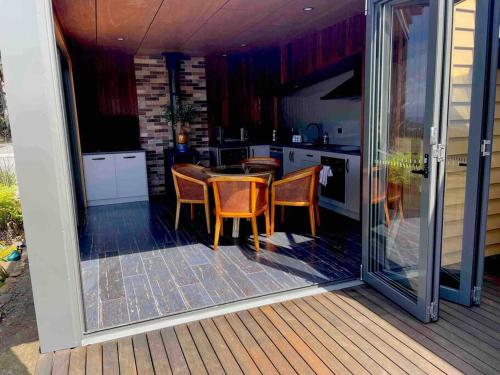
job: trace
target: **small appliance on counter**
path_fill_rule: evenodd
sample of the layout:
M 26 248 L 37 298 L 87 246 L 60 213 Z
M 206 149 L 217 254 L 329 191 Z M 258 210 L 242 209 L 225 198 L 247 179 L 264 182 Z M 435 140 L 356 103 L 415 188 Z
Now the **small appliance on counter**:
M 292 128 L 292 143 L 302 143 L 302 136 L 299 131 Z

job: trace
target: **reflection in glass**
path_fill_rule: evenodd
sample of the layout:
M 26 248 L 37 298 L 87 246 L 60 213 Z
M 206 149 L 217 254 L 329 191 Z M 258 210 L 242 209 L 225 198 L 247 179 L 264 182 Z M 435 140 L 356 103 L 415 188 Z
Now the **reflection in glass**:
M 453 13 L 452 54 L 450 81 L 450 96 L 448 124 L 445 188 L 445 194 L 442 254 L 441 265 L 441 284 L 456 289 L 460 288 L 460 275 L 462 252 L 462 243 L 464 231 L 464 208 L 466 196 L 467 161 L 471 103 L 471 91 L 473 68 L 475 17 L 476 0 L 455 1 Z
M 417 296 L 419 269 L 421 207 L 420 206 L 423 176 L 411 171 L 423 171 L 423 143 L 426 111 L 426 92 L 428 47 L 429 13 L 429 4 L 398 5 L 392 8 L 391 21 L 389 76 L 385 91 L 387 104 L 385 111 L 387 118 L 383 117 L 374 133 L 372 149 L 373 153 L 370 220 L 371 234 L 371 270 L 386 278 L 403 291 L 413 297 Z

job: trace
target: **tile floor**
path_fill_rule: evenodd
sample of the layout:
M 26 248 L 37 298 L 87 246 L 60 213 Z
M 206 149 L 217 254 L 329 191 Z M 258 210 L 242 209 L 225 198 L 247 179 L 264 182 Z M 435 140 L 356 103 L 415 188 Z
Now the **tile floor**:
M 211 249 L 212 238 L 206 234 L 204 218 L 200 209 L 192 223 L 187 216 L 182 217 L 179 232 L 173 229 L 173 215 L 169 204 L 159 201 L 88 208 L 80 236 L 81 265 L 87 328 L 89 332 L 235 301 L 318 284 L 349 280 L 358 277 L 361 258 L 361 243 L 359 223 L 343 217 L 324 212 L 322 226 L 317 239 L 312 239 L 307 233 L 308 227 L 306 210 L 290 209 L 287 213 L 286 225 L 277 225 L 277 231 L 271 238 L 260 236 L 261 252 L 255 253 L 252 238 L 248 236 L 249 226 L 242 220 L 240 241 L 229 238 L 231 232 L 230 223 L 226 223 L 226 237 L 222 239 L 219 251 L 215 252 Z M 263 222 L 259 228 L 263 233 Z

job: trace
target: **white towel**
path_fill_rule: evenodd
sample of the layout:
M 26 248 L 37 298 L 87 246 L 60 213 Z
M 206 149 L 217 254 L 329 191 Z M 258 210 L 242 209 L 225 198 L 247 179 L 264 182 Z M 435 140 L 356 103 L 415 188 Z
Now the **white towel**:
M 333 175 L 333 174 L 330 167 L 328 166 L 322 166 L 320 173 L 319 181 L 321 185 L 326 186 L 327 186 L 328 181 L 328 177 L 332 177 Z

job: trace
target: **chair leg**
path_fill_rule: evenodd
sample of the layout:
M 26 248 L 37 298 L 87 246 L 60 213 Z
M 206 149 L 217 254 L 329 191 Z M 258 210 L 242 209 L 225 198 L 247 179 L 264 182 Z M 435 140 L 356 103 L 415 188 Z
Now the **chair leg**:
M 181 202 L 177 202 L 176 209 L 175 226 L 175 230 L 179 229 L 178 228 L 180 213 Z
M 220 220 L 220 235 L 224 236 L 224 220 L 222 217 Z
M 284 224 L 285 212 L 285 206 L 281 206 L 281 224 Z
M 271 212 L 270 229 L 270 233 L 271 235 L 274 234 L 275 226 L 275 213 L 276 207 L 274 203 L 274 201 L 271 205 Z
M 216 218 L 215 228 L 214 241 L 214 251 L 218 250 L 219 237 L 221 226 L 221 220 L 222 220 L 218 215 Z
M 258 234 L 257 219 L 256 217 L 252 217 L 251 221 L 252 223 L 253 234 L 254 240 L 254 244 L 257 252 L 258 251 L 260 250 L 259 245 Z
M 190 207 L 191 214 L 191 221 L 194 221 L 195 215 L 195 211 L 194 204 L 191 203 L 191 206 L 190 204 L 191 208 Z
M 264 213 L 265 217 L 266 231 L 266 235 L 269 236 L 271 235 L 270 216 L 269 218 L 269 207 L 267 207 Z
M 320 215 L 319 206 L 320 205 L 316 204 L 314 205 L 315 209 L 315 216 L 318 227 L 321 225 Z
M 210 214 L 209 202 L 205 202 L 204 207 L 205 205 L 205 213 L 206 219 L 207 231 L 209 235 L 211 232 Z
M 316 228 L 315 219 L 315 215 L 314 211 L 315 211 L 314 205 L 310 205 L 309 208 L 310 223 L 311 227 L 312 236 L 315 237 L 316 235 Z

